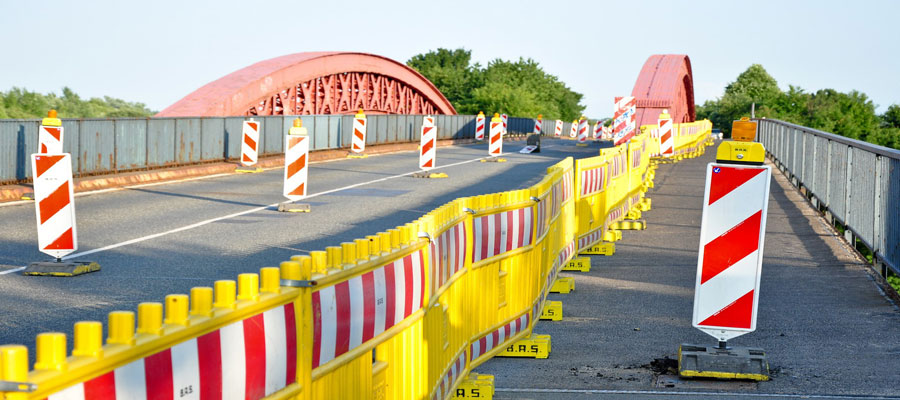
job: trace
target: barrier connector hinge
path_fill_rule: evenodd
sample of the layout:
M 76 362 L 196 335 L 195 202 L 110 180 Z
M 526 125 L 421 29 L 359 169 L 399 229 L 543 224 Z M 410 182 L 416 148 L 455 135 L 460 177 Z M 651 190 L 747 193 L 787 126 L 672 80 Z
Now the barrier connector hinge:
M 417 238 L 426 238 L 429 240 L 429 244 L 430 243 L 434 241 L 433 238 L 428 232 L 420 231 L 417 236 L 419 237 Z
M 318 282 L 314 280 L 302 280 L 280 279 L 280 286 L 293 287 L 299 287 L 310 288 L 318 286 Z
M 534 202 L 538 203 L 542 200 L 539 198 L 534 196 L 530 196 L 530 200 L 534 201 Z
M 475 215 L 476 213 L 473 209 L 466 207 L 467 208 L 463 208 L 463 212 L 464 211 L 470 214 Z
M 37 390 L 37 385 L 33 383 L 25 382 L 6 381 L 0 380 L 0 393 L 5 392 L 11 392 L 28 393 L 33 392 Z

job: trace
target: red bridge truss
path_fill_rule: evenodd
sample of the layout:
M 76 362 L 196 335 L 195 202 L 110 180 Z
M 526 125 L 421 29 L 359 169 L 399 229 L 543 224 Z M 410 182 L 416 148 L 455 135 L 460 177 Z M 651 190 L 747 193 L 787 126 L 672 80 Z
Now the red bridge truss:
M 636 97 L 637 105 L 636 119 L 637 126 L 646 125 L 655 125 L 659 115 L 664 109 L 668 109 L 674 123 L 693 122 L 696 118 L 692 73 L 690 60 L 687 55 L 651 55 L 645 63 L 636 82 L 631 95 Z
M 325 114 L 355 114 L 359 108 L 370 114 L 456 114 L 455 109 L 433 84 L 416 71 L 402 64 L 384 57 L 365 53 L 311 52 L 293 54 L 262 61 L 227 75 L 200 88 L 159 113 L 155 117 L 199 116 L 292 115 Z

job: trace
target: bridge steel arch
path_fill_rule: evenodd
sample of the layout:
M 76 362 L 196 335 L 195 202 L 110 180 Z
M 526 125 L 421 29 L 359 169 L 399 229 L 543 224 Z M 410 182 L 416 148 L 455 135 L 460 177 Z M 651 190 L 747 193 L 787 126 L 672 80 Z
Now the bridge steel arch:
M 259 62 L 234 72 L 207 84 L 160 112 L 155 117 L 341 114 L 355 114 L 359 108 L 370 114 L 456 114 L 454 107 L 431 82 L 412 68 L 391 59 L 373 54 L 350 52 L 307 52 L 287 55 Z
M 693 122 L 696 118 L 692 71 L 689 57 L 684 55 L 667 54 L 669 55 L 653 55 L 648 58 L 640 73 L 631 94 L 636 98 L 636 118 L 637 126 L 656 124 L 658 116 L 664 109 L 668 109 L 674 123 Z

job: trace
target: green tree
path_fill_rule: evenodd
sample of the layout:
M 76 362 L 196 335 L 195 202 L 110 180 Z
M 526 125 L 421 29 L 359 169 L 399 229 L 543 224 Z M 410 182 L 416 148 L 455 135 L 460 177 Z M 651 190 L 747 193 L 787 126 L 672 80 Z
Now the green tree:
M 889 106 L 885 112 L 881 117 L 883 126 L 889 128 L 900 128 L 900 105 L 894 104 Z
M 759 64 L 753 64 L 738 76 L 736 80 L 728 84 L 722 97 L 713 104 L 705 103 L 701 109 L 703 117 L 711 120 L 713 124 L 723 130 L 726 134 L 730 134 L 731 122 L 745 116 L 750 116 L 752 104 L 756 105 L 756 117 L 771 117 L 775 115 L 774 109 L 781 93 L 774 78 Z
M 102 99 L 94 98 L 87 100 L 82 99 L 68 87 L 62 88 L 62 97 L 52 93 L 46 95 L 15 87 L 6 92 L 0 92 L 0 118 L 28 119 L 45 117 L 47 112 L 51 109 L 56 109 L 60 118 L 101 118 L 124 117 L 148 117 L 156 113 L 141 103 L 134 103 L 106 96 Z

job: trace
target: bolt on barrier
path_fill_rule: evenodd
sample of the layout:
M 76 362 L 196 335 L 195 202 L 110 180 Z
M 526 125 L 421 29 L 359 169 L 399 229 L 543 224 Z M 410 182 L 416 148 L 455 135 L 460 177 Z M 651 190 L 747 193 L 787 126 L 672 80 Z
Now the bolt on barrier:
M 448 398 L 473 369 L 496 355 L 518 356 L 516 343 L 546 343 L 541 354 L 525 355 L 544 358 L 549 353 L 549 336 L 532 334 L 558 273 L 579 252 L 608 237 L 611 227 L 645 205 L 644 194 L 652 183 L 651 136 L 646 131 L 629 142 L 576 162 L 569 157 L 548 168 L 545 177 L 531 188 L 456 199 L 407 224 L 283 261 L 279 266 L 239 275 L 237 280 L 217 280 L 212 287 L 194 287 L 189 294 L 171 294 L 161 302 L 140 303 L 136 311 L 111 311 L 104 345 L 100 321 L 81 321 L 74 325 L 74 348 L 67 358 L 65 333 L 38 334 L 34 369 L 28 371 L 26 347 L 0 345 L 0 399 L 113 398 L 124 395 L 182 397 L 200 394 L 214 399 L 230 393 L 243 393 L 245 398 Z M 709 123 L 681 124 L 685 133 L 675 148 L 694 155 L 701 152 L 710 128 Z

